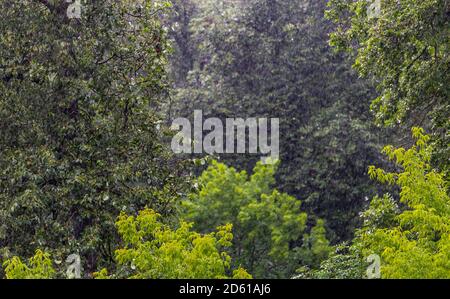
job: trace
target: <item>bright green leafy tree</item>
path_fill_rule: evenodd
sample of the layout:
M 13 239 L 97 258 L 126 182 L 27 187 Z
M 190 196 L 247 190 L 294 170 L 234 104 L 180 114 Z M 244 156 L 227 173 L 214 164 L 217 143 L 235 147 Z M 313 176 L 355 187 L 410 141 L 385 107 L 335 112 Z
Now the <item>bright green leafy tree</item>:
M 253 174 L 249 177 L 245 171 L 239 172 L 232 168 L 220 163 L 213 161 L 211 165 L 198 179 L 198 192 L 193 193 L 188 200 L 184 202 L 186 218 L 194 222 L 196 228 L 203 232 L 207 232 L 210 228 L 229 223 L 233 224 L 233 245 L 230 249 L 231 255 L 236 263 L 244 267 L 257 278 L 289 278 L 302 263 L 313 263 L 322 258 L 326 258 L 328 249 L 323 222 L 319 221 L 317 226 L 310 235 L 305 235 L 305 243 L 302 237 L 306 228 L 307 215 L 300 210 L 301 202 L 295 198 L 272 188 L 275 181 L 274 176 L 279 163 L 265 165 L 258 163 L 254 169 Z
M 370 175 L 381 182 L 396 185 L 400 190 L 400 203 L 388 194 L 383 197 L 375 197 L 372 201 L 369 209 L 362 214 L 364 221 L 363 227 L 356 232 L 357 236 L 350 247 L 345 247 L 345 250 L 331 255 L 329 259 L 323 263 L 318 271 L 313 271 L 312 277 L 319 278 L 361 278 L 365 277 L 368 264 L 364 260 L 372 254 L 378 254 L 381 258 L 381 278 L 388 278 L 399 279 L 450 278 L 450 198 L 448 194 L 448 182 L 444 178 L 444 173 L 436 171 L 430 164 L 433 148 L 429 145 L 430 136 L 424 134 L 423 129 L 413 128 L 413 135 L 416 140 L 416 144 L 408 150 L 389 146 L 384 149 L 384 153 L 402 169 L 397 172 L 388 172 L 370 166 Z
M 233 226 L 227 225 L 218 227 L 216 232 L 204 235 L 192 231 L 192 224 L 181 221 L 177 228 L 173 229 L 160 221 L 160 215 L 148 208 L 138 213 L 137 217 L 122 214 L 117 221 L 117 227 L 125 246 L 117 250 L 115 254 L 118 269 L 114 277 L 127 277 L 137 279 L 210 279 L 227 278 L 230 270 L 231 257 L 223 250 L 232 245 L 233 236 L 231 232 Z M 232 278 L 252 278 L 245 270 L 240 267 L 232 272 Z M 96 274 L 96 278 L 109 278 L 105 269 Z
M 416 140 L 416 145 L 409 149 L 386 147 L 384 151 L 391 161 L 395 161 L 403 170 L 399 172 L 388 172 L 374 167 L 370 167 L 370 175 L 382 182 L 397 185 L 400 189 L 400 204 L 407 206 L 402 212 L 393 213 L 397 210 L 389 198 L 375 200 L 371 208 L 365 214 L 365 225 L 358 233 L 356 244 L 366 256 L 376 252 L 382 259 L 381 273 L 383 278 L 450 278 L 450 198 L 448 194 L 448 183 L 444 179 L 443 174 L 433 169 L 430 164 L 432 148 L 429 144 L 430 136 L 424 135 L 423 130 L 418 128 L 413 128 L 413 135 Z
M 40 250 L 37 250 L 34 256 L 28 260 L 28 265 L 23 263 L 19 257 L 14 257 L 4 262 L 3 265 L 5 272 L 5 277 L 8 279 L 50 279 L 55 277 L 56 273 L 53 267 L 53 262 L 50 258 L 50 255 Z

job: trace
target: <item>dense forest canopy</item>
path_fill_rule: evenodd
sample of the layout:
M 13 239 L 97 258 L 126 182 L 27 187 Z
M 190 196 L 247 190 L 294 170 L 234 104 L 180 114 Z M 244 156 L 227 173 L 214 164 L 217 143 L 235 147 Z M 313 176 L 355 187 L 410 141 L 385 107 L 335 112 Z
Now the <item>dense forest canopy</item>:
M 337 278 L 450 278 L 449 119 L 449 2 L 445 0 L 170 0 L 104 0 L 76 1 L 54 0 L 0 0 L 0 277 L 9 278 Z M 214 135 L 214 149 L 219 149 L 220 141 L 252 147 L 251 135 L 264 131 L 245 127 L 241 133 L 223 129 L 226 137 L 209 133 L 231 119 L 244 121 L 250 118 L 272 120 L 272 126 L 265 126 L 273 144 L 279 130 L 279 159 L 262 160 L 262 143 L 255 145 L 256 153 L 215 151 L 207 154 L 197 141 Z M 178 133 L 172 125 L 178 119 L 194 125 L 186 147 L 202 150 L 193 154 L 179 154 L 170 147 Z M 199 132 L 195 116 L 200 111 L 203 118 Z

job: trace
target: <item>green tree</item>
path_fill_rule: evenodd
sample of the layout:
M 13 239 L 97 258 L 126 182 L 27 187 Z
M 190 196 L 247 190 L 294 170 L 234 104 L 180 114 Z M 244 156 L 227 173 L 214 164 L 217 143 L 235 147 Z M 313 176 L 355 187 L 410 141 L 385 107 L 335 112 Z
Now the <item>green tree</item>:
M 325 223 L 322 219 L 318 219 L 316 224 L 311 230 L 310 234 L 305 234 L 303 238 L 302 251 L 302 259 L 303 263 L 309 267 L 314 269 L 319 267 L 322 261 L 326 260 L 332 252 L 332 248 L 329 243 L 326 237 L 326 232 Z
M 390 146 L 385 148 L 384 153 L 401 167 L 401 172 L 388 172 L 374 167 L 370 167 L 370 175 L 383 183 L 396 184 L 400 189 L 400 203 L 407 207 L 400 212 L 395 214 L 396 209 L 391 200 L 375 200 L 371 208 L 365 214 L 365 225 L 358 233 L 357 244 L 365 255 L 376 253 L 380 255 L 382 259 L 381 273 L 383 278 L 450 278 L 450 198 L 448 194 L 448 183 L 444 178 L 444 174 L 433 169 L 430 164 L 432 148 L 429 144 L 430 136 L 424 134 L 423 129 L 413 128 L 413 135 L 416 140 L 416 145 L 407 150 L 402 148 L 396 149 Z M 390 221 L 390 225 L 386 226 Z
M 380 94 L 371 104 L 380 124 L 397 125 L 402 123 L 427 125 L 430 129 L 435 143 L 436 161 L 444 171 L 449 168 L 449 130 L 450 126 L 449 103 L 449 30 L 448 17 L 449 9 L 448 0 L 382 0 L 380 14 L 373 17 L 368 16 L 368 0 L 330 0 L 327 17 L 337 25 L 331 36 L 331 44 L 339 49 L 346 50 L 354 54 L 354 67 L 360 75 L 373 79 Z
M 37 248 L 42 248 L 60 258 L 65 257 L 74 252 L 80 252 L 87 273 L 94 271 L 97 264 L 107 263 L 111 260 L 117 239 L 114 222 L 120 211 L 137 212 L 147 205 L 164 215 L 173 215 L 174 203 L 183 191 L 180 183 L 182 168 L 163 144 L 166 133 L 157 109 L 165 99 L 167 54 L 168 48 L 166 34 L 159 19 L 169 4 L 162 1 L 89 1 L 82 4 L 81 18 L 70 19 L 66 13 L 69 4 L 64 1 L 31 0 L 21 1 L 5 0 L 0 2 L 0 164 L 0 255 L 6 258 L 13 255 L 28 256 Z
M 444 173 L 436 171 L 430 164 L 433 149 L 430 145 L 430 136 L 424 134 L 423 129 L 413 128 L 413 135 L 416 140 L 416 144 L 408 150 L 389 146 L 384 149 L 384 153 L 401 169 L 397 172 L 388 172 L 370 166 L 370 175 L 381 182 L 398 186 L 400 190 L 400 202 L 388 194 L 383 197 L 375 197 L 372 201 L 369 209 L 361 214 L 364 221 L 363 227 L 356 232 L 356 237 L 351 246 L 344 252 L 333 254 L 323 263 L 318 271 L 312 271 L 312 277 L 319 278 L 364 278 L 367 263 L 363 260 L 373 254 L 378 254 L 381 258 L 381 277 L 388 279 L 417 279 L 450 278 L 450 198 L 448 194 L 448 182 L 444 178 Z
M 230 267 L 231 257 L 225 252 L 225 248 L 229 247 L 233 238 L 231 231 L 233 225 L 225 225 L 217 228 L 216 232 L 204 235 L 191 231 L 193 224 L 181 221 L 177 228 L 173 229 L 160 221 L 160 215 L 148 209 L 139 212 L 137 217 L 122 214 L 116 224 L 125 246 L 117 250 L 115 254 L 118 270 L 112 277 L 124 277 L 137 279 L 214 279 L 227 278 Z M 233 271 L 232 277 L 243 279 L 252 277 L 241 267 Z M 96 274 L 96 278 L 110 278 L 105 269 Z
M 185 218 L 195 223 L 195 228 L 202 232 L 208 232 L 210 228 L 229 223 L 233 224 L 233 245 L 230 249 L 230 254 L 237 265 L 241 265 L 257 278 L 289 278 L 302 263 L 315 262 L 322 258 L 326 258 L 328 244 L 324 235 L 323 222 L 319 221 L 318 225 L 312 232 L 310 236 L 305 236 L 304 245 L 302 237 L 306 229 L 307 215 L 300 210 L 301 202 L 295 198 L 272 188 L 275 181 L 274 177 L 278 164 L 272 164 L 264 165 L 258 162 L 250 178 L 245 171 L 239 172 L 232 168 L 220 163 L 213 161 L 209 168 L 198 178 L 198 191 L 193 193 L 188 200 L 183 202 L 185 209 Z
M 51 259 L 49 254 L 44 252 L 40 250 L 37 250 L 34 256 L 28 260 L 28 265 L 23 263 L 19 257 L 14 257 L 4 262 L 3 266 L 5 270 L 5 277 L 8 279 L 50 279 L 55 277 L 56 273 L 53 267 L 53 263 Z
M 366 272 L 368 265 L 364 260 L 360 252 L 355 246 L 350 246 L 345 243 L 335 246 L 335 250 L 331 252 L 328 258 L 321 263 L 317 269 L 303 268 L 298 269 L 299 274 L 294 278 L 301 279 L 361 279 L 366 277 Z

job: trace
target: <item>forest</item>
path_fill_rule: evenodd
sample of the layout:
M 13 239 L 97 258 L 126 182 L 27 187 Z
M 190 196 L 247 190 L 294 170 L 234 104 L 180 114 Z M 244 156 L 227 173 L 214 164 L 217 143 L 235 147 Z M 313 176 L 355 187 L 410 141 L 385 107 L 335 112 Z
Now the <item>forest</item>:
M 439 0 L 0 0 L 0 279 L 440 279 L 450 279 L 450 212 L 449 171 L 450 162 L 449 37 L 450 1 Z

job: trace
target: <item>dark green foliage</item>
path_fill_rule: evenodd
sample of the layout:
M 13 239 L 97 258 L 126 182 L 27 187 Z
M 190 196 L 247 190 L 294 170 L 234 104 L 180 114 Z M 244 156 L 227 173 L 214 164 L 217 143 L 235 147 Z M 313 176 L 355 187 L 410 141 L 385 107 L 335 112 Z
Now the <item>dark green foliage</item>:
M 450 158 L 449 145 L 450 114 L 449 87 L 449 19 L 450 7 L 447 0 L 382 0 L 380 15 L 369 19 L 367 12 L 368 0 L 333 0 L 328 2 L 330 8 L 326 16 L 335 23 L 335 29 L 331 36 L 331 44 L 339 49 L 352 53 L 355 59 L 354 67 L 361 76 L 373 79 L 379 92 L 372 103 L 372 107 L 380 124 L 391 125 L 419 125 L 429 127 L 436 145 L 434 161 L 443 171 L 448 171 Z
M 38 248 L 54 251 L 57 257 L 64 260 L 70 253 L 81 253 L 87 272 L 95 270 L 96 265 L 108 263 L 113 258 L 113 250 L 117 243 L 114 222 L 120 211 L 136 212 L 145 206 L 151 207 L 163 215 L 173 214 L 173 203 L 178 198 L 180 174 L 182 170 L 170 156 L 170 152 L 162 144 L 164 128 L 158 129 L 160 119 L 156 112 L 165 88 L 167 45 L 165 33 L 160 24 L 158 14 L 164 10 L 165 3 L 142 6 L 125 1 L 95 1 L 84 4 L 81 19 L 69 19 L 66 14 L 67 4 L 63 1 L 5 1 L 0 3 L 0 131 L 0 246 L 3 258 L 11 255 L 30 256 Z M 130 17 L 141 13 L 142 17 Z

